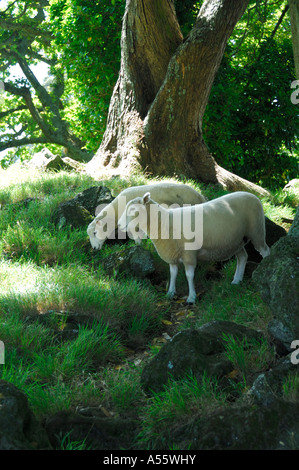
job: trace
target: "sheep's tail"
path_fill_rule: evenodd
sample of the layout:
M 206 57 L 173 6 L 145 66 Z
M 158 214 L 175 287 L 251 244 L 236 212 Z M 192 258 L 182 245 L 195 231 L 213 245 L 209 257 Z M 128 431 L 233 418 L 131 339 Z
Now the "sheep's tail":
M 262 205 L 261 205 L 259 213 L 256 219 L 256 222 L 252 230 L 252 233 L 250 234 L 250 238 L 253 244 L 255 249 L 264 257 L 269 255 L 270 254 L 270 250 L 266 242 L 266 234 L 265 217 Z

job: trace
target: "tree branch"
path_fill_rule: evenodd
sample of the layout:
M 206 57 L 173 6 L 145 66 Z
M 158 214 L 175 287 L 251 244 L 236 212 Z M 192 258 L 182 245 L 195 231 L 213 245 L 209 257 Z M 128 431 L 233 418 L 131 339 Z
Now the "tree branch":
M 34 58 L 51 66 L 52 66 L 57 62 L 52 59 L 49 59 L 41 55 L 37 52 L 34 51 L 30 48 L 28 48 L 28 50 L 30 57 Z
M 23 131 L 24 133 L 28 127 L 28 124 L 24 124 L 26 125 L 22 126 L 20 130 L 18 131 L 17 132 L 13 126 L 12 129 L 14 132 L 13 134 L 9 133 L 5 134 L 2 136 L 0 136 L 4 138 L 6 137 L 11 138 L 11 137 L 15 138 L 22 135 Z
M 47 139 L 51 139 L 51 136 L 53 133 L 50 127 L 44 121 L 40 115 L 32 100 L 32 95 L 31 97 L 30 89 L 26 87 L 22 87 L 18 88 L 9 83 L 4 82 L 4 90 L 8 92 L 18 96 L 22 96 L 24 100 L 31 115 L 42 131 L 47 138 Z
M 289 6 L 287 3 L 283 11 L 282 12 L 280 17 L 277 23 L 276 24 L 274 29 L 271 34 L 270 39 L 273 39 L 279 27 L 283 20 L 283 19 L 289 8 Z
M 6 111 L 2 112 L 0 112 L 0 120 L 14 113 L 15 112 L 28 109 L 27 106 L 23 105 L 22 106 L 18 106 L 17 108 L 10 109 Z
M 53 37 L 52 33 L 48 31 L 33 26 L 27 23 L 23 23 L 21 22 L 17 23 L 12 20 L 2 19 L 0 17 L 0 28 L 3 28 L 5 30 L 15 31 L 24 33 L 29 36 L 33 41 L 38 37 L 43 43 L 49 45 Z
M 12 4 L 8 5 L 8 7 L 4 10 L 0 12 L 0 16 L 4 15 L 15 3 L 17 3 L 18 0 L 15 0 Z
M 50 141 L 44 137 L 38 137 L 34 138 L 33 136 L 32 138 L 28 137 L 30 138 L 17 139 L 13 139 L 7 142 L 0 142 L 0 151 L 6 150 L 6 149 L 15 147 L 19 147 L 25 145 L 34 144 L 47 143 L 51 143 L 51 141 Z
M 122 45 L 121 68 L 134 84 L 134 91 L 138 104 L 139 111 L 141 116 L 145 117 L 149 107 L 153 101 L 165 77 L 169 61 L 176 49 L 181 43 L 183 39 L 172 2 L 168 1 L 152 0 L 132 0 L 126 9 L 124 17 L 121 43 Z M 142 30 L 143 37 L 147 39 L 140 42 L 139 35 Z
M 53 115 L 52 120 L 54 128 L 55 127 L 63 132 L 65 132 L 64 124 L 61 118 L 59 110 L 59 103 L 55 102 L 47 91 L 45 87 L 41 85 L 39 81 L 34 74 L 28 64 L 26 60 L 22 55 L 17 52 L 12 52 L 11 56 L 15 57 L 24 74 L 32 86 L 35 90 L 38 97 L 41 103 L 44 108 L 49 110 Z M 64 86 L 63 79 L 63 75 L 59 73 L 59 82 L 57 85 L 57 91 L 62 90 L 60 96 L 58 92 L 58 100 L 63 92 Z M 37 118 L 36 111 L 35 111 L 33 116 L 40 126 L 47 127 L 47 132 L 50 132 L 50 127 L 43 122 L 41 117 Z M 34 106 L 31 99 L 30 106 L 28 101 L 27 105 L 32 115 L 32 113 Z M 22 96 L 28 100 L 28 92 Z

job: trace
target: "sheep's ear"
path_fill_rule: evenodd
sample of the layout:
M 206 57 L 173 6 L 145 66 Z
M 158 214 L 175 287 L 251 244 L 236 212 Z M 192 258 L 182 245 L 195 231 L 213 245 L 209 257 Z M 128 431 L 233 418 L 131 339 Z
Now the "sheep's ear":
M 148 191 L 143 197 L 143 204 L 148 204 L 150 200 L 150 194 Z

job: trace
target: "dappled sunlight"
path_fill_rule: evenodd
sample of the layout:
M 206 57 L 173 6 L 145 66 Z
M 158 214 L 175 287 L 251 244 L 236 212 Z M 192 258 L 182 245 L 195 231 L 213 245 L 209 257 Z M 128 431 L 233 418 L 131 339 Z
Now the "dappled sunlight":
M 32 169 L 28 169 L 24 167 L 19 163 L 13 164 L 15 165 L 11 165 L 6 169 L 2 169 L 0 166 L 0 190 L 14 186 L 20 185 L 27 182 L 34 182 L 40 179 L 41 173 L 39 170 L 31 168 Z
M 74 173 L 65 171 L 55 172 L 40 170 L 33 168 L 27 168 L 18 163 L 10 166 L 6 169 L 0 169 L 0 203 L 10 203 L 22 200 L 27 197 L 43 197 L 49 195 L 55 197 L 59 191 L 60 194 L 63 187 L 67 191 L 73 190 L 77 187 L 82 187 L 86 188 L 91 186 L 94 181 L 92 177 L 82 174 Z
M 7 294 L 10 291 L 16 294 L 29 293 L 36 292 L 39 290 L 38 283 L 39 272 L 38 271 L 31 262 L 20 264 L 2 260 L 0 263 L 0 297 Z

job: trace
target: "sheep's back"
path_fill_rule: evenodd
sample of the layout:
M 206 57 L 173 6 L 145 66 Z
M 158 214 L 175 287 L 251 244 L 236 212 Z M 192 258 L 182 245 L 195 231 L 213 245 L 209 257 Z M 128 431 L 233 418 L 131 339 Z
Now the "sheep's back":
M 208 202 L 202 205 L 203 215 L 203 243 L 202 250 L 211 250 L 218 253 L 217 257 L 220 259 L 222 253 L 224 259 L 231 256 L 242 247 L 244 237 L 250 238 L 255 230 L 260 230 L 264 220 L 263 208 L 258 198 L 250 193 L 240 192 L 236 192 Z

